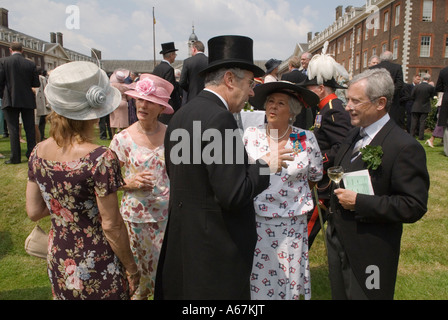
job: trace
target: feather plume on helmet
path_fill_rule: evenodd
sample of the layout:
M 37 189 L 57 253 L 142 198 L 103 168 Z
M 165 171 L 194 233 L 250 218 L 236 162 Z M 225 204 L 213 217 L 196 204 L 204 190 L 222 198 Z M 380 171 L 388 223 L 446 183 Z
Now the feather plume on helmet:
M 329 45 L 328 40 L 324 44 L 321 54 L 317 54 L 313 56 L 309 63 L 307 71 L 308 77 L 309 80 L 305 81 L 307 85 L 311 85 L 311 82 L 316 82 L 313 84 L 320 85 L 324 85 L 336 88 L 341 88 L 346 89 L 346 87 L 340 86 L 336 81 L 341 77 L 345 79 L 349 79 L 349 75 L 345 68 L 334 60 L 334 59 L 331 55 L 326 53 Z

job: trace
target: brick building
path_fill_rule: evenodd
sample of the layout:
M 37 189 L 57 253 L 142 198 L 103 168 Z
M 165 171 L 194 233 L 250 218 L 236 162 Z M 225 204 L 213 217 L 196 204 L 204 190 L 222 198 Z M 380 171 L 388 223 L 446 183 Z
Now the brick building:
M 348 6 L 344 10 L 342 6 L 336 7 L 335 22 L 320 33 L 316 33 L 313 38 L 309 33 L 308 51 L 314 54 L 320 53 L 325 41 L 329 41 L 328 53 L 333 54 L 336 60 L 346 68 L 351 75 L 355 75 L 367 69 L 369 59 L 374 55 L 380 56 L 381 52 L 388 50 L 394 53 L 394 62 L 402 65 L 405 81 L 410 82 L 413 75 L 427 73 L 431 74 L 433 81 L 437 81 L 440 70 L 448 65 L 448 0 L 366 0 L 366 4 L 359 8 Z

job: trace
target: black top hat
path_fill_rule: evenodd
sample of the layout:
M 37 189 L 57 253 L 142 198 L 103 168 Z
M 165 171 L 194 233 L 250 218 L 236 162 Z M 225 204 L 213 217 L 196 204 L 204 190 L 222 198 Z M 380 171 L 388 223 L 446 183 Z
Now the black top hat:
M 160 54 L 164 54 L 175 51 L 177 51 L 179 50 L 175 48 L 174 42 L 170 42 L 168 43 L 162 43 L 161 45 L 162 47 L 162 51 L 160 51 Z
M 208 41 L 209 62 L 208 67 L 201 71 L 200 74 L 204 75 L 209 72 L 222 68 L 239 68 L 253 72 L 255 77 L 260 77 L 264 75 L 264 71 L 253 63 L 253 41 L 251 38 L 243 36 L 217 36 Z
M 265 64 L 266 69 L 266 74 L 269 74 L 283 62 L 280 60 L 275 59 L 271 58 Z
M 334 89 L 346 89 L 348 88 L 341 85 L 333 78 L 329 79 L 331 80 L 325 80 L 323 83 L 324 86 L 330 87 Z M 307 78 L 307 79 L 297 85 L 307 87 L 305 86 L 318 85 L 317 81 L 317 77 L 316 77 L 312 79 L 311 80 Z
M 274 82 L 270 82 L 256 86 L 254 90 L 255 95 L 249 99 L 249 103 L 259 110 L 263 109 L 266 99 L 270 94 L 275 93 L 284 93 L 292 96 L 301 102 L 306 107 L 313 107 L 318 105 L 320 101 L 319 97 L 313 92 L 307 89 L 288 81 L 276 81 Z

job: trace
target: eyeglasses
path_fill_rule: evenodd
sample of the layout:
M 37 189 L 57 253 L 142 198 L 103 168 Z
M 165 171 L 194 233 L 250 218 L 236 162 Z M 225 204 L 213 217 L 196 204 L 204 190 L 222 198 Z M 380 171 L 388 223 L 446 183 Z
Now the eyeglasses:
M 351 102 L 350 98 L 349 101 L 346 106 L 351 110 L 358 109 L 362 106 L 369 103 L 373 103 L 379 99 L 380 97 L 367 101 L 363 102 L 359 102 L 355 104 Z
M 249 80 L 249 85 L 251 90 L 252 88 L 252 91 L 255 87 L 257 83 L 256 83 L 254 79 L 250 79 L 252 80 Z

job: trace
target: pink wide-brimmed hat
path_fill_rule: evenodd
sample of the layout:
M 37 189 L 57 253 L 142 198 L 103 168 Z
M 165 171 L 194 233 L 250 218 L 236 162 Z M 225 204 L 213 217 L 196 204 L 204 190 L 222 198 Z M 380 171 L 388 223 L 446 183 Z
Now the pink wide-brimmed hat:
M 159 104 L 165 107 L 162 113 L 170 114 L 174 113 L 174 109 L 169 105 L 170 96 L 174 88 L 174 86 L 169 82 L 157 76 L 150 74 L 142 74 L 139 81 L 131 84 L 127 87 L 131 90 L 126 91 L 125 94 L 133 98 L 138 99 L 143 99 L 155 103 Z
M 125 79 L 128 77 L 129 77 L 130 72 L 129 70 L 121 69 L 116 69 L 112 75 L 111 74 L 110 81 L 112 83 L 124 83 Z

